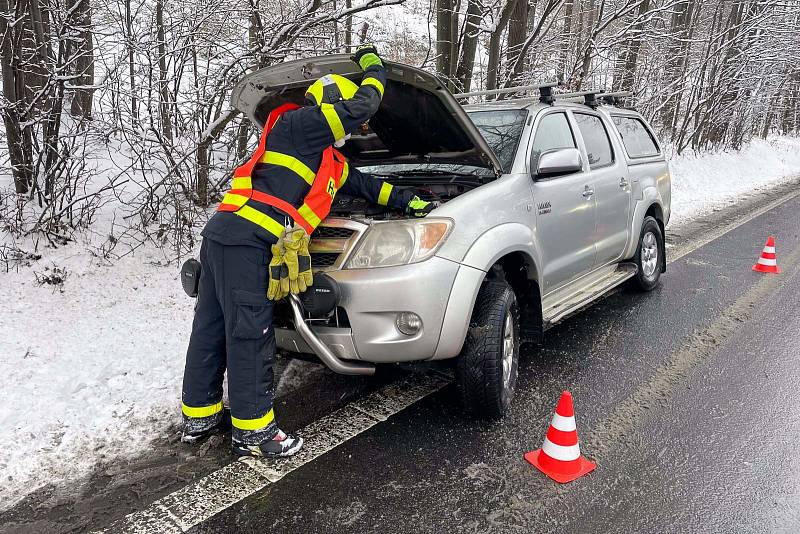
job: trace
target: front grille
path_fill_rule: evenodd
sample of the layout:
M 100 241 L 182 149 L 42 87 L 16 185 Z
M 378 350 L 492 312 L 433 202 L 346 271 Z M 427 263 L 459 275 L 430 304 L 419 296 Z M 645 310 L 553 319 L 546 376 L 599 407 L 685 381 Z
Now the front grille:
M 309 247 L 313 269 L 322 271 L 336 269 L 341 267 L 340 262 L 344 257 L 357 238 L 364 224 L 352 221 L 339 219 L 330 219 L 325 224 L 321 225 L 312 233 Z
M 333 265 L 341 254 L 337 252 L 335 253 L 311 253 L 311 262 L 312 268 L 320 268 L 329 267 Z
M 312 239 L 331 238 L 341 238 L 348 239 L 356 232 L 351 229 L 342 227 L 324 226 L 320 226 L 312 233 L 311 237 Z

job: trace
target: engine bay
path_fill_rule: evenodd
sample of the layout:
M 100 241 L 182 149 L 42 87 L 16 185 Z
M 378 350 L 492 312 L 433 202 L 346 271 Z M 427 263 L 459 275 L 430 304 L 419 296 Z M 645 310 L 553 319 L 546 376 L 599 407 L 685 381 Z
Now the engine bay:
M 396 188 L 403 190 L 410 190 L 422 200 L 436 203 L 437 205 L 445 203 L 485 183 L 478 176 L 460 175 L 425 176 L 421 175 L 408 176 L 402 175 L 381 174 L 375 176 L 391 184 Z M 374 219 L 378 220 L 407 218 L 405 214 L 399 210 L 375 204 L 363 198 L 340 193 L 334 198 L 330 214 L 333 216 Z

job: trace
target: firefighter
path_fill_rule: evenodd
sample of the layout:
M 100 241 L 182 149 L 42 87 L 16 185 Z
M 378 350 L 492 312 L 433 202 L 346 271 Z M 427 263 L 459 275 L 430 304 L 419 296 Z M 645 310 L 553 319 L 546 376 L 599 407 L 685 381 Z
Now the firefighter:
M 272 323 L 274 302 L 291 293 L 301 293 L 313 282 L 308 247 L 309 236 L 328 213 L 336 192 L 361 196 L 377 204 L 404 210 L 412 216 L 423 217 L 434 207 L 411 194 L 350 167 L 338 150 L 356 129 L 369 120 L 378 110 L 386 84 L 385 68 L 374 46 L 362 45 L 352 58 L 364 72 L 360 85 L 338 75 L 326 75 L 308 87 L 305 107 L 286 104 L 270 112 L 257 150 L 248 163 L 235 170 L 232 187 L 204 229 L 200 257 L 202 266 L 196 310 L 186 360 L 182 394 L 183 442 L 193 442 L 232 427 L 232 448 L 235 454 L 247 456 L 282 457 L 294 455 L 302 446 L 302 439 L 279 430 L 273 408 L 275 338 Z M 227 369 L 230 412 L 222 406 L 223 376 Z

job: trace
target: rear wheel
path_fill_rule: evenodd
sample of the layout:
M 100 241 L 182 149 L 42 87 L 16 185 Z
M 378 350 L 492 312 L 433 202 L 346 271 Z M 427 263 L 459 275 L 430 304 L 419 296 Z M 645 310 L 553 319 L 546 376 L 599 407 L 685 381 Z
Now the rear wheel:
M 519 313 L 514 292 L 504 279 L 493 279 L 484 283 L 477 298 L 465 344 L 456 366 L 456 375 L 463 405 L 466 411 L 480 418 L 499 419 L 506 413 L 513 399 L 517 380 L 519 352 Z
M 662 253 L 664 249 L 664 238 L 658 223 L 653 217 L 649 216 L 644 219 L 634 260 L 639 270 L 635 278 L 636 284 L 642 291 L 650 291 L 658 285 L 663 266 L 664 257 Z

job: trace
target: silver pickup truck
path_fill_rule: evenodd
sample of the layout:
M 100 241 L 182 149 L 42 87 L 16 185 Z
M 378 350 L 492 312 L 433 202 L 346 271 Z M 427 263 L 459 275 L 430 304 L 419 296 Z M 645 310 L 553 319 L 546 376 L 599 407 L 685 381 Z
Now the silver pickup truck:
M 665 267 L 664 229 L 670 217 L 670 177 L 665 157 L 647 122 L 637 112 L 605 104 L 602 98 L 588 104 L 553 98 L 508 99 L 463 107 L 436 76 L 411 66 L 387 62 L 388 81 L 381 108 L 362 131 L 355 133 L 343 150 L 352 164 L 438 205 L 425 219 L 409 219 L 401 213 L 354 198 L 337 195 L 331 214 L 312 236 L 311 252 L 317 283 L 302 299 L 292 298 L 276 310 L 276 335 L 279 348 L 289 352 L 315 354 L 334 371 L 347 374 L 372 374 L 376 364 L 452 360 L 466 410 L 480 417 L 501 418 L 514 397 L 520 342 L 540 342 L 545 330 L 627 280 L 646 291 L 655 288 Z M 273 107 L 288 100 L 302 104 L 305 89 L 315 79 L 331 71 L 358 80 L 361 74 L 345 54 L 283 63 L 250 74 L 235 88 L 231 103 L 259 126 Z

